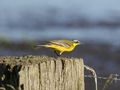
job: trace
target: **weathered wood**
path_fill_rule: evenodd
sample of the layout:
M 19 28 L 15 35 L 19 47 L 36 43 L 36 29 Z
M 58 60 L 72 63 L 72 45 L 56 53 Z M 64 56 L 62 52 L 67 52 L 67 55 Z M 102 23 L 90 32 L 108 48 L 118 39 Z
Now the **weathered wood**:
M 0 58 L 0 90 L 38 90 L 84 90 L 84 66 L 83 61 L 82 59 L 74 58 L 55 58 L 44 56 L 23 56 L 17 57 L 13 56 L 3 57 L 5 56 L 1 57 Z

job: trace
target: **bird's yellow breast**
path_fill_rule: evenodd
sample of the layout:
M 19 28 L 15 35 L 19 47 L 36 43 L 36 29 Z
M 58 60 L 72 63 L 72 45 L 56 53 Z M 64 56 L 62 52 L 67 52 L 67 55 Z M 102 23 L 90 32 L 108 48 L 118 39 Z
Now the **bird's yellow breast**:
M 50 45 L 50 48 L 52 48 L 56 50 L 62 52 L 66 52 L 64 51 L 69 52 L 71 51 L 76 47 L 71 45 L 70 47 L 65 47 L 57 45 Z

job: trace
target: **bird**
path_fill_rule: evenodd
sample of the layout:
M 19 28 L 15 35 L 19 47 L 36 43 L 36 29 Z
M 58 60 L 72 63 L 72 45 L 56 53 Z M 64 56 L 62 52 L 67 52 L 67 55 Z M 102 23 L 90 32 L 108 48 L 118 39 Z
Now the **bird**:
M 70 52 L 74 50 L 76 46 L 80 45 L 82 43 L 78 40 L 70 40 L 64 39 L 62 40 L 52 40 L 47 43 L 43 45 L 36 45 L 36 47 L 42 47 L 49 48 L 53 49 L 57 56 L 61 56 L 64 52 Z

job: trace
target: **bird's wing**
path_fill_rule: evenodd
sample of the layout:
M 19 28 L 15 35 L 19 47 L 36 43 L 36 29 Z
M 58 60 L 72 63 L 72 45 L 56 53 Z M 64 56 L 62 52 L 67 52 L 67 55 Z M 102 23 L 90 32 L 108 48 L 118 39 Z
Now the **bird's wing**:
M 50 42 L 50 43 L 55 44 L 60 46 L 67 47 L 67 48 L 71 46 L 72 45 L 72 41 L 66 40 L 53 40 L 51 41 Z

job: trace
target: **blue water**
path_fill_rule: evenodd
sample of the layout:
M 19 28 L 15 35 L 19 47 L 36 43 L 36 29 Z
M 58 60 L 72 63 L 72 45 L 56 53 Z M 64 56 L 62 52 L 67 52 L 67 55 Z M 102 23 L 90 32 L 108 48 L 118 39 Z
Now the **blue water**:
M 21 28 L 16 29 L 18 28 L 13 29 L 7 28 L 0 28 L 0 38 L 4 38 L 8 40 L 15 41 L 32 40 L 42 40 L 59 38 L 62 39 L 78 39 L 85 42 L 87 42 L 85 41 L 89 42 L 93 41 L 91 42 L 102 43 L 107 43 L 113 45 L 119 46 L 120 44 L 120 28 L 114 29 L 115 30 L 111 30 L 108 28 L 102 28 L 98 27 L 94 28 L 73 28 L 57 27 L 52 28 L 54 27 L 51 28 L 41 29 L 34 30 L 36 29 L 30 29 L 28 30 L 23 28 L 19 29 Z

